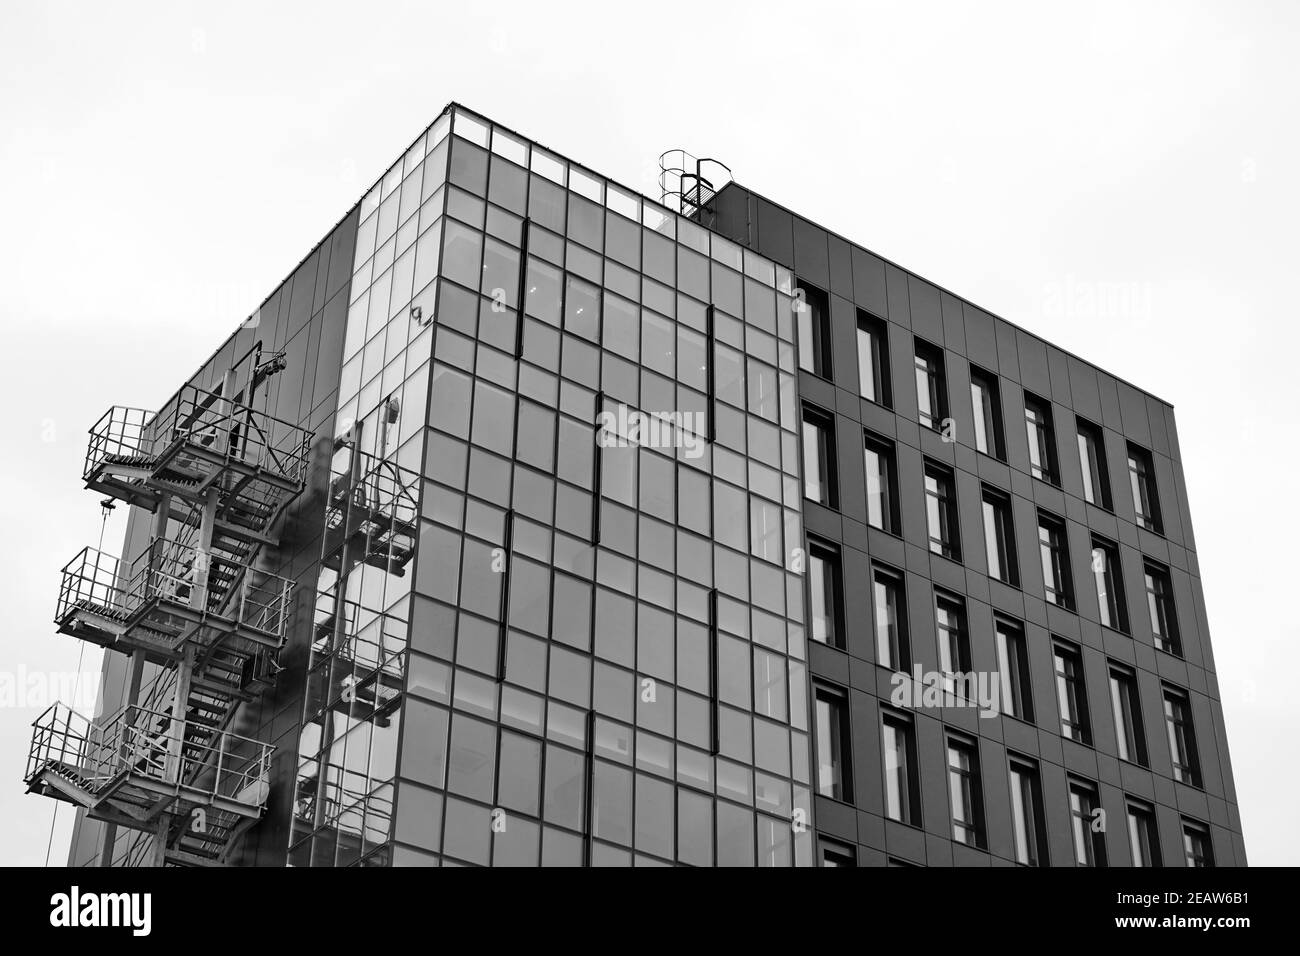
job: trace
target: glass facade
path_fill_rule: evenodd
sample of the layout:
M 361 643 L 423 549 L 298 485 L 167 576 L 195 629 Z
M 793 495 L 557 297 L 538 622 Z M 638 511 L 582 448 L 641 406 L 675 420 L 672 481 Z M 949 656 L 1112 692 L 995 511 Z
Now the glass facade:
M 364 199 L 337 419 L 354 425 L 336 439 L 326 534 L 295 804 L 291 862 L 303 865 L 793 865 L 814 863 L 809 820 L 812 782 L 803 575 L 809 565 L 799 509 L 803 495 L 792 279 L 788 271 L 466 111 L 447 112 Z

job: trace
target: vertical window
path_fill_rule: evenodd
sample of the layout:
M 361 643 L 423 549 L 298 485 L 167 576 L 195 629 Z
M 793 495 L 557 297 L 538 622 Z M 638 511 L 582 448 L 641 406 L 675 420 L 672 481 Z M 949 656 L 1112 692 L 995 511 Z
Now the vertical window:
M 1137 867 L 1160 867 L 1161 861 L 1154 811 L 1150 806 L 1131 801 L 1127 805 L 1127 826 L 1132 866 Z
M 859 309 L 857 315 L 857 342 L 860 394 L 864 398 L 887 407 L 891 405 L 889 383 L 887 334 L 886 322 Z
M 1025 392 L 1025 418 L 1031 470 L 1033 476 L 1051 484 L 1059 484 L 1059 471 L 1057 466 L 1055 437 L 1050 404 L 1044 400 Z
M 1195 868 L 1214 867 L 1214 861 L 1210 837 L 1208 829 L 1204 825 L 1184 818 L 1182 825 L 1183 831 L 1183 841 L 1186 865 Z
M 1139 446 L 1129 442 L 1127 456 L 1133 502 L 1138 523 L 1149 530 L 1159 534 L 1163 533 L 1157 489 L 1154 474 L 1154 466 L 1151 454 Z
M 874 605 L 877 664 L 898 671 L 906 671 L 910 665 L 905 626 L 903 578 L 900 574 L 877 565 L 873 567 L 873 599 Z
M 1045 829 L 1037 767 L 1028 761 L 1013 758 L 1009 761 L 1014 850 L 1017 863 L 1029 866 L 1047 866 Z
M 888 713 L 882 719 L 882 734 L 885 783 L 885 808 L 888 818 L 905 824 L 920 825 L 920 814 L 913 730 L 910 720 L 900 715 Z
M 1168 570 L 1155 562 L 1148 560 L 1144 562 L 1144 576 L 1150 622 L 1156 646 L 1160 649 L 1176 656 L 1181 656 L 1182 652 L 1178 629 L 1170 574 Z
M 948 468 L 926 460 L 924 471 L 929 547 L 932 552 L 960 562 L 960 545 L 953 473 Z
M 950 735 L 947 746 L 949 786 L 954 841 L 977 848 L 984 848 L 983 811 L 979 769 L 978 751 L 973 741 Z
M 867 516 L 869 525 L 893 534 L 899 533 L 898 510 L 894 446 L 891 442 L 866 432 L 864 454 L 867 497 Z
M 800 368 L 824 378 L 830 378 L 830 344 L 828 299 L 824 291 L 800 281 L 797 285 L 799 297 L 796 301 L 797 323 L 797 338 Z
M 842 649 L 844 645 L 842 609 L 842 580 L 839 551 L 832 546 L 810 541 L 808 551 L 808 577 L 809 583 L 812 639 Z
M 1108 510 L 1112 510 L 1112 504 L 1102 430 L 1096 425 L 1081 418 L 1076 418 L 1078 447 L 1083 482 L 1084 498 L 1090 503 Z
M 1039 530 L 1040 552 L 1046 599 L 1050 602 L 1067 609 L 1073 610 L 1073 599 L 1066 533 L 1064 523 L 1058 518 L 1040 510 L 1039 515 Z
M 1175 779 L 1195 787 L 1201 787 L 1201 777 L 1189 699 L 1185 693 L 1167 685 L 1162 691 L 1168 741 Z
M 857 867 L 856 848 L 834 841 L 822 837 L 819 842 L 821 850 L 821 867 Z
M 805 406 L 803 417 L 803 454 L 805 497 L 832 508 L 836 506 L 836 491 L 834 477 L 834 451 L 832 435 L 832 423 L 829 417 Z
M 1063 736 L 1086 745 L 1091 745 L 1090 727 L 1081 658 L 1078 650 L 1061 642 L 1056 642 L 1053 650 L 1058 702 Z
M 1032 722 L 1033 718 L 1032 700 L 1030 690 L 1028 656 L 1023 630 L 1020 625 L 1005 618 L 998 617 L 994 619 L 999 671 L 1001 708 L 1003 712 L 1017 718 Z
M 1118 748 L 1120 758 L 1144 767 L 1148 766 L 1148 760 L 1136 677 L 1133 671 L 1116 664 L 1111 664 L 1109 671 L 1110 694 Z
M 914 358 L 919 420 L 922 426 L 941 432 L 944 427 L 944 420 L 948 418 L 948 412 L 944 362 L 942 350 L 917 338 L 915 345 Z
M 997 376 L 972 366 L 970 371 L 972 403 L 976 450 L 1005 462 L 1006 457 L 1002 426 L 1002 414 Z
M 849 734 L 847 700 L 842 691 L 818 684 L 815 688 L 816 748 L 818 764 L 817 792 L 821 795 L 840 801 L 851 802 L 851 777 L 849 757 Z
M 988 575 L 1013 586 L 1019 586 L 1010 500 L 1006 494 L 985 484 L 982 494 Z
M 943 674 L 947 691 L 956 692 L 958 684 L 955 674 L 968 674 L 972 671 L 969 637 L 967 632 L 964 607 L 960 600 L 946 595 L 936 595 L 936 622 L 940 656 L 940 669 Z
M 1129 626 L 1118 549 L 1114 543 L 1095 535 L 1092 539 L 1091 566 L 1096 589 L 1101 623 L 1105 626 L 1125 633 L 1129 632 Z
M 1073 842 L 1076 865 L 1090 867 L 1106 865 L 1104 832 L 1094 829 L 1094 819 L 1100 806 L 1096 786 L 1080 780 L 1070 779 L 1068 787 Z

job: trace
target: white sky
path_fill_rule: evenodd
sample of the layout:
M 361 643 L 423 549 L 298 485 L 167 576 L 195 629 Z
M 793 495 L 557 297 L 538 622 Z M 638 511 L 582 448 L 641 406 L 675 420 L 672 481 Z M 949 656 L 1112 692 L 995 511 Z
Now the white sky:
M 42 685 L 77 671 L 78 645 L 51 627 L 60 567 L 100 532 L 96 498 L 78 482 L 87 429 L 111 403 L 156 407 L 282 279 L 451 98 L 652 195 L 658 152 L 674 146 L 725 160 L 744 184 L 1174 403 L 1250 863 L 1300 864 L 1294 805 L 1300 639 L 1291 551 L 1297 541 L 1294 420 L 1298 169 L 1300 165 L 1300 5 L 1282 2 L 1166 3 L 800 3 L 637 4 L 483 3 L 439 10 L 417 3 L 7 4 L 0 18 L 0 390 L 10 442 L 0 469 L 0 582 L 7 633 L 0 637 L 0 864 L 44 861 L 54 801 L 24 794 L 21 779 L 38 694 L 6 699 L 4 681 L 34 675 Z M 53 860 L 63 861 L 71 809 L 62 807 Z M 110 551 L 120 547 L 124 508 L 105 537 Z

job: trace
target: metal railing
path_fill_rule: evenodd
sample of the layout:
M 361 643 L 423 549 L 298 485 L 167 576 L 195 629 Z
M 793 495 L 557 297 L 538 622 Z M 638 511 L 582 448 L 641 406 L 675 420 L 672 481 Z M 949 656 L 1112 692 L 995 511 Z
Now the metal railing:
M 225 459 L 260 468 L 271 475 L 293 482 L 305 481 L 312 432 L 192 384 L 183 387 L 169 407 L 160 413 L 122 406 L 111 407 L 91 429 L 83 477 L 87 478 L 112 456 L 137 457 L 154 460 L 179 440 L 206 448 Z
M 159 783 L 185 786 L 199 794 L 260 808 L 269 794 L 270 764 L 274 746 L 254 739 L 197 725 L 172 720 L 168 713 L 130 704 L 99 725 L 61 703 L 55 703 L 33 722 L 34 731 L 28 758 L 26 781 L 30 784 L 48 769 L 61 774 L 92 795 L 98 795 L 110 781 L 127 772 Z
M 152 443 L 149 426 L 156 413 L 143 409 L 121 406 L 113 406 L 89 429 L 90 438 L 84 464 L 83 479 L 87 479 L 109 456 L 126 458 L 145 457 L 152 455 Z
M 253 569 L 246 564 L 214 555 L 194 546 L 167 539 L 156 539 L 125 569 L 117 558 L 87 546 L 63 568 L 55 621 L 61 623 L 78 610 L 109 613 L 125 621 L 154 599 L 176 605 L 185 605 L 282 640 L 285 635 L 289 611 L 289 597 L 295 583 L 286 578 Z M 196 599 L 195 589 L 206 592 Z
M 308 465 L 311 431 L 193 385 L 187 385 L 181 389 L 172 405 L 158 416 L 156 423 L 158 450 L 180 439 L 206 448 L 229 459 L 256 466 L 273 475 L 296 482 L 304 482 Z

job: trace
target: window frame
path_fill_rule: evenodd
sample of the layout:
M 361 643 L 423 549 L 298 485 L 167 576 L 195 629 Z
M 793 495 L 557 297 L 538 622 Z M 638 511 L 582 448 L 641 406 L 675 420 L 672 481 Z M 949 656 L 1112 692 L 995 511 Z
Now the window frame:
M 1067 775 L 1067 800 L 1071 824 L 1071 832 L 1075 866 L 1105 867 L 1107 863 L 1104 833 L 1092 829 L 1093 814 L 1101 808 L 1099 791 L 1096 784 L 1078 777 Z
M 1008 768 L 1011 800 L 1013 857 L 1018 865 L 1045 867 L 1050 865 L 1038 762 L 1008 751 Z
M 795 335 L 799 358 L 798 364 L 800 371 L 805 371 L 822 379 L 831 380 L 833 367 L 832 362 L 829 298 L 826 291 L 801 279 L 795 279 L 795 290 L 804 293 L 793 300 L 801 307 L 796 308 Z M 804 341 L 804 331 L 805 323 L 812 340 L 809 344 Z
M 1173 590 L 1172 574 L 1169 568 L 1149 558 L 1143 557 L 1144 588 L 1146 592 L 1148 612 L 1153 639 L 1156 648 L 1175 657 L 1183 658 L 1183 650 Z
M 838 483 L 836 479 L 836 458 L 834 440 L 834 416 L 812 404 L 804 402 L 802 408 L 800 440 L 802 444 L 803 484 L 804 499 L 834 510 L 838 510 Z M 819 447 L 814 453 L 824 493 L 819 499 L 809 496 L 809 466 L 808 431 L 811 427 L 820 437 Z
M 1140 693 L 1135 670 L 1112 661 L 1108 665 L 1108 681 L 1112 718 L 1115 725 L 1117 748 L 1119 759 L 1144 768 L 1149 768 L 1149 755 L 1141 709 Z
M 1093 422 L 1076 415 L 1076 435 L 1083 485 L 1084 501 L 1113 514 L 1113 503 L 1105 447 L 1104 430 Z
M 1166 741 L 1169 749 L 1174 780 L 1201 790 L 1203 781 L 1189 692 L 1169 684 L 1162 684 L 1162 706 L 1166 727 Z
M 1091 566 L 1099 611 L 1101 625 L 1127 635 L 1130 631 L 1130 622 L 1124 585 L 1121 558 L 1117 543 L 1094 533 L 1091 537 Z
M 1132 500 L 1136 521 L 1138 526 L 1163 537 L 1163 521 L 1158 486 L 1155 475 L 1154 457 L 1149 450 L 1129 440 L 1127 444 L 1127 462 Z
M 901 534 L 900 508 L 898 491 L 896 443 L 865 428 L 863 432 L 863 452 L 864 480 L 867 498 L 867 522 L 868 526 L 897 537 Z M 871 514 L 872 500 L 870 485 L 873 476 L 869 464 L 869 457 L 873 453 L 883 469 L 880 479 L 883 483 L 880 505 L 881 524 L 873 523 Z
M 1031 476 L 1055 487 L 1060 487 L 1060 470 L 1051 402 L 1025 390 L 1024 395 L 1024 417 L 1028 444 L 1030 471 Z
M 959 514 L 956 492 L 955 472 L 949 467 L 926 457 L 923 461 L 923 486 L 925 498 L 928 547 L 930 552 L 961 564 L 962 551 L 959 524 Z M 937 518 L 939 537 L 935 537 L 933 518 Z M 930 484 L 933 480 L 936 489 L 931 490 Z M 934 510 L 932 514 L 931 505 L 933 500 Z M 946 540 L 944 536 L 945 529 L 948 533 Z
M 919 787 L 919 771 L 916 754 L 915 727 L 911 717 L 889 708 L 882 707 L 880 720 L 881 736 L 881 766 L 884 780 L 883 799 L 884 814 L 887 819 L 905 825 L 919 828 L 921 824 L 921 811 Z M 901 741 L 902 766 L 896 769 L 896 782 L 901 791 L 897 793 L 897 817 L 890 803 L 896 798 L 891 792 L 891 777 L 889 763 L 891 752 L 887 731 L 892 731 L 897 741 Z
M 987 848 L 984 820 L 984 807 L 978 741 L 960 734 L 949 732 L 945 739 L 945 751 L 952 837 L 955 842 L 980 850 Z M 964 820 L 958 815 L 957 792 L 961 792 L 963 813 L 969 812 L 970 820 Z M 954 766 L 953 760 L 954 752 L 967 758 L 967 767 Z
M 858 393 L 861 398 L 886 408 L 892 408 L 889 369 L 888 322 L 859 307 L 856 311 L 856 338 L 859 384 Z M 874 385 L 874 394 L 868 395 L 863 387 L 862 372 L 864 337 L 867 343 Z
M 906 585 L 904 573 L 890 566 L 877 562 L 871 562 L 872 580 L 873 633 L 876 655 L 876 663 L 896 672 L 909 670 L 911 665 L 910 644 L 907 628 Z M 878 589 L 882 578 L 889 582 L 884 585 L 887 592 L 892 588 L 895 595 L 894 606 L 895 617 L 894 638 L 889 648 L 889 662 L 881 660 L 882 638 L 880 631 L 880 610 L 878 600 Z
M 1057 638 L 1052 641 L 1053 653 L 1053 669 L 1060 722 L 1060 735 L 1064 738 L 1089 747 L 1093 746 L 1093 738 L 1081 647 Z
M 988 575 L 1011 587 L 1019 588 L 1020 580 L 1016 548 L 1011 496 L 995 486 L 982 483 L 981 490 L 982 517 L 984 528 L 986 562 Z M 995 557 L 1002 573 L 995 574 L 992 565 Z M 990 516 L 994 525 L 990 529 Z
M 813 641 L 842 650 L 846 649 L 846 635 L 844 623 L 844 602 L 842 552 L 837 545 L 809 535 L 807 542 L 808 554 L 808 571 L 807 578 L 809 617 L 808 638 Z M 814 636 L 813 618 L 814 600 L 813 563 L 816 559 L 823 567 L 823 598 L 828 601 L 830 614 L 829 624 L 831 631 L 829 640 L 820 640 Z M 826 573 L 829 569 L 829 581 Z
M 972 443 L 977 451 L 1003 462 L 1007 460 L 999 377 L 995 374 L 971 363 L 969 373 L 970 377 L 974 439 Z M 985 448 L 980 447 L 981 430 L 984 435 Z M 985 397 L 977 399 L 977 391 Z
M 1153 805 L 1130 798 L 1126 802 L 1126 825 L 1131 867 L 1160 867 L 1162 863 L 1157 819 Z
M 1064 520 L 1039 508 L 1037 521 L 1039 538 L 1040 564 L 1044 579 L 1045 597 L 1048 603 L 1072 612 L 1076 610 L 1074 585 L 1070 563 L 1068 531 Z
M 1023 624 L 1006 616 L 995 614 L 994 621 L 995 652 L 998 660 L 1001 699 L 1000 710 L 1004 715 L 1033 724 L 1034 712 L 1027 643 Z M 1015 712 L 1008 711 L 1006 705 L 1008 699 L 1015 702 Z M 1014 670 L 1009 669 L 1014 664 Z
M 847 693 L 845 689 L 822 681 L 813 681 L 814 718 L 813 743 L 817 769 L 814 791 L 817 795 L 848 804 L 853 803 L 852 736 Z M 822 773 L 823 767 L 830 767 L 834 778 L 830 782 L 831 792 L 826 792 Z M 826 729 L 830 739 L 824 740 L 821 707 L 824 701 L 828 706 L 828 719 Z M 828 764 L 823 761 L 828 755 L 831 759 Z
M 944 433 L 944 423 L 950 418 L 950 407 L 947 392 L 945 355 L 942 347 L 914 335 L 913 367 L 916 391 L 918 421 L 921 427 L 937 433 Z M 923 406 L 929 406 L 927 411 Z

